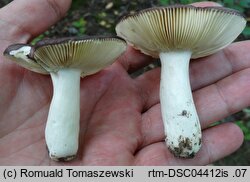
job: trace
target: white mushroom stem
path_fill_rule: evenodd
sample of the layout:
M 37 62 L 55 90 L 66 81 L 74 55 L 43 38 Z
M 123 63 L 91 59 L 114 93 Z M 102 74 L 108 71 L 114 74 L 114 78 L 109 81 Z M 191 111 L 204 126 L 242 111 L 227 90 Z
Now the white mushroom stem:
M 191 56 L 191 51 L 185 51 L 181 52 L 175 51 L 177 52 L 161 53 L 160 52 L 161 66 L 160 98 L 162 117 L 163 120 L 167 146 L 168 146 L 171 152 L 177 156 L 187 158 L 193 157 L 197 153 L 201 146 L 201 130 L 199 121 L 198 117 L 193 100 L 192 95 L 189 78 L 189 63 Z
M 47 145 L 49 152 L 50 157 L 55 160 L 70 160 L 76 155 L 78 147 L 79 128 L 80 114 L 80 74 L 81 74 L 80 70 L 74 69 L 62 69 L 55 73 L 51 73 L 53 84 L 53 97 L 51 103 L 46 127 L 45 132 L 45 136 Z

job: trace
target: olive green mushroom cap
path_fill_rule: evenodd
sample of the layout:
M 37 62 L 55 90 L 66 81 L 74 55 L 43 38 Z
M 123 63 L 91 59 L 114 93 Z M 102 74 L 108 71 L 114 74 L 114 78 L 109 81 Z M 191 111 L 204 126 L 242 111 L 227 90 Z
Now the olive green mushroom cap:
M 126 49 L 126 42 L 121 38 L 115 36 L 111 37 L 103 37 L 89 36 L 91 37 L 75 38 L 47 39 L 39 41 L 36 45 L 33 46 L 28 44 L 15 44 L 11 45 L 4 51 L 4 55 L 8 57 L 20 65 L 30 70 L 40 73 L 44 74 L 48 74 L 51 72 L 56 72 L 61 69 L 66 68 L 73 68 L 82 70 L 81 76 L 85 76 L 96 73 L 105 67 L 113 63 L 115 59 L 121 55 Z
M 130 44 L 144 53 L 155 57 L 159 57 L 159 52 L 184 51 L 182 50 L 192 51 L 192 58 L 196 58 L 206 56 L 214 53 L 231 43 L 243 30 L 246 24 L 245 18 L 237 11 L 221 7 L 196 7 L 189 5 L 176 5 L 173 6 L 149 8 L 124 17 L 119 21 L 116 27 L 117 35 L 125 39 Z

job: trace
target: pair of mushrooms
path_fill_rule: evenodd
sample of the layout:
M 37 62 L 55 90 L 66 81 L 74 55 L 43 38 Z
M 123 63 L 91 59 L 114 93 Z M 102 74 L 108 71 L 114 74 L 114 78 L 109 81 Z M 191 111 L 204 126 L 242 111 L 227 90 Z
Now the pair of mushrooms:
M 74 158 L 78 149 L 79 124 L 80 116 L 80 78 L 97 72 L 109 65 L 126 50 L 126 42 L 142 52 L 156 58 L 160 58 L 161 64 L 160 99 L 162 116 L 165 132 L 167 145 L 169 149 L 175 156 L 187 158 L 193 157 L 199 150 L 201 146 L 201 129 L 200 124 L 193 100 L 189 79 L 189 64 L 190 58 L 199 58 L 212 54 L 230 44 L 242 31 L 246 25 L 246 21 L 240 13 L 234 10 L 220 7 L 208 7 L 204 8 L 187 5 L 175 5 L 177 6 L 157 7 L 140 11 L 134 14 L 123 17 L 118 23 L 116 27 L 116 32 L 119 37 L 98 37 L 70 38 L 47 40 L 42 40 L 33 46 L 28 44 L 15 44 L 11 45 L 5 50 L 4 55 L 8 57 L 20 65 L 30 70 L 43 74 L 50 74 L 52 78 L 54 92 L 49 111 L 45 134 L 46 141 L 51 159 L 68 161 Z

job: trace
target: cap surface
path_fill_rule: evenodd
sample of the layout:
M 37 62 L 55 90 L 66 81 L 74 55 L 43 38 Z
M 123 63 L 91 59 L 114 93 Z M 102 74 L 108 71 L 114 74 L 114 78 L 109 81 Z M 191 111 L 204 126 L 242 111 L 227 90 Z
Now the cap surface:
M 117 25 L 116 28 L 117 35 L 125 39 L 130 44 L 144 53 L 158 58 L 160 52 L 166 52 L 183 50 L 192 51 L 192 58 L 202 57 L 213 53 L 223 48 L 232 42 L 243 30 L 246 24 L 245 18 L 237 11 L 230 9 L 219 7 L 196 7 L 189 5 L 177 5 L 173 6 L 151 8 L 140 11 L 134 14 L 123 17 Z
M 37 72 L 43 74 L 48 74 L 48 72 L 32 58 L 31 59 L 30 54 L 33 50 L 33 47 L 29 45 L 25 44 L 12 44 L 14 45 L 10 45 L 7 49 L 6 48 L 3 54 L 10 59 L 23 67 L 32 71 Z
M 23 44 L 18 46 L 15 44 L 10 46 L 5 50 L 4 54 L 22 66 L 29 69 L 37 72 L 42 73 L 56 72 L 60 69 L 65 68 L 73 68 L 80 69 L 83 76 L 89 75 L 97 72 L 107 66 L 113 63 L 116 58 L 126 50 L 126 43 L 123 39 L 116 37 L 85 37 L 83 38 L 73 38 L 51 39 L 39 41 L 36 45 L 32 46 Z M 24 47 L 30 47 L 30 50 L 24 51 Z M 41 70 L 36 68 L 35 71 L 33 68 L 38 66 Z

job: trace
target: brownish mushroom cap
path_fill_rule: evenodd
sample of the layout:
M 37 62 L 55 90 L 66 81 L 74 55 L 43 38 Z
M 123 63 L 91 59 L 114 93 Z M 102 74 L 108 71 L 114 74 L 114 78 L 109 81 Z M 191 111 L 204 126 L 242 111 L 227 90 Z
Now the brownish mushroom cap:
M 192 52 L 192 59 L 209 55 L 223 48 L 232 42 L 242 31 L 246 25 L 246 21 L 242 15 L 237 11 L 221 7 L 196 7 L 189 5 L 175 5 L 173 6 L 152 8 L 140 11 L 134 14 L 123 17 L 116 26 L 117 35 L 125 39 L 129 43 L 146 54 L 155 57 L 159 57 L 159 52 L 166 52 L 187 50 Z
M 7 57 L 11 60 L 15 62 L 25 68 L 32 71 L 43 74 L 49 74 L 46 70 L 37 63 L 34 59 L 30 57 L 30 55 L 33 50 L 34 49 L 32 45 L 24 44 L 12 44 L 14 45 L 10 45 L 6 50 L 5 48 L 4 55 Z
M 126 43 L 123 39 L 116 37 L 87 37 L 83 38 L 68 38 L 43 40 L 39 42 L 34 46 L 26 44 L 15 44 L 10 46 L 5 50 L 4 55 L 10 58 L 17 63 L 26 68 L 36 72 L 51 75 L 53 86 L 53 97 L 50 106 L 45 131 L 45 138 L 51 159 L 58 161 L 65 161 L 72 160 L 76 155 L 78 148 L 78 141 L 80 126 L 80 77 L 89 75 L 97 72 L 114 62 L 116 58 L 122 54 L 126 49 Z
M 93 36 L 94 37 L 72 38 L 48 39 L 39 41 L 36 45 L 32 46 L 27 44 L 17 44 L 11 45 L 4 51 L 4 55 L 8 57 L 20 65 L 28 69 L 36 72 L 45 74 L 49 74 L 49 72 L 56 72 L 62 68 L 74 68 L 82 70 L 82 76 L 90 75 L 99 71 L 105 67 L 113 63 L 113 62 L 119 55 L 125 51 L 126 47 L 126 42 L 122 39 L 118 37 L 114 36 L 109 37 Z

